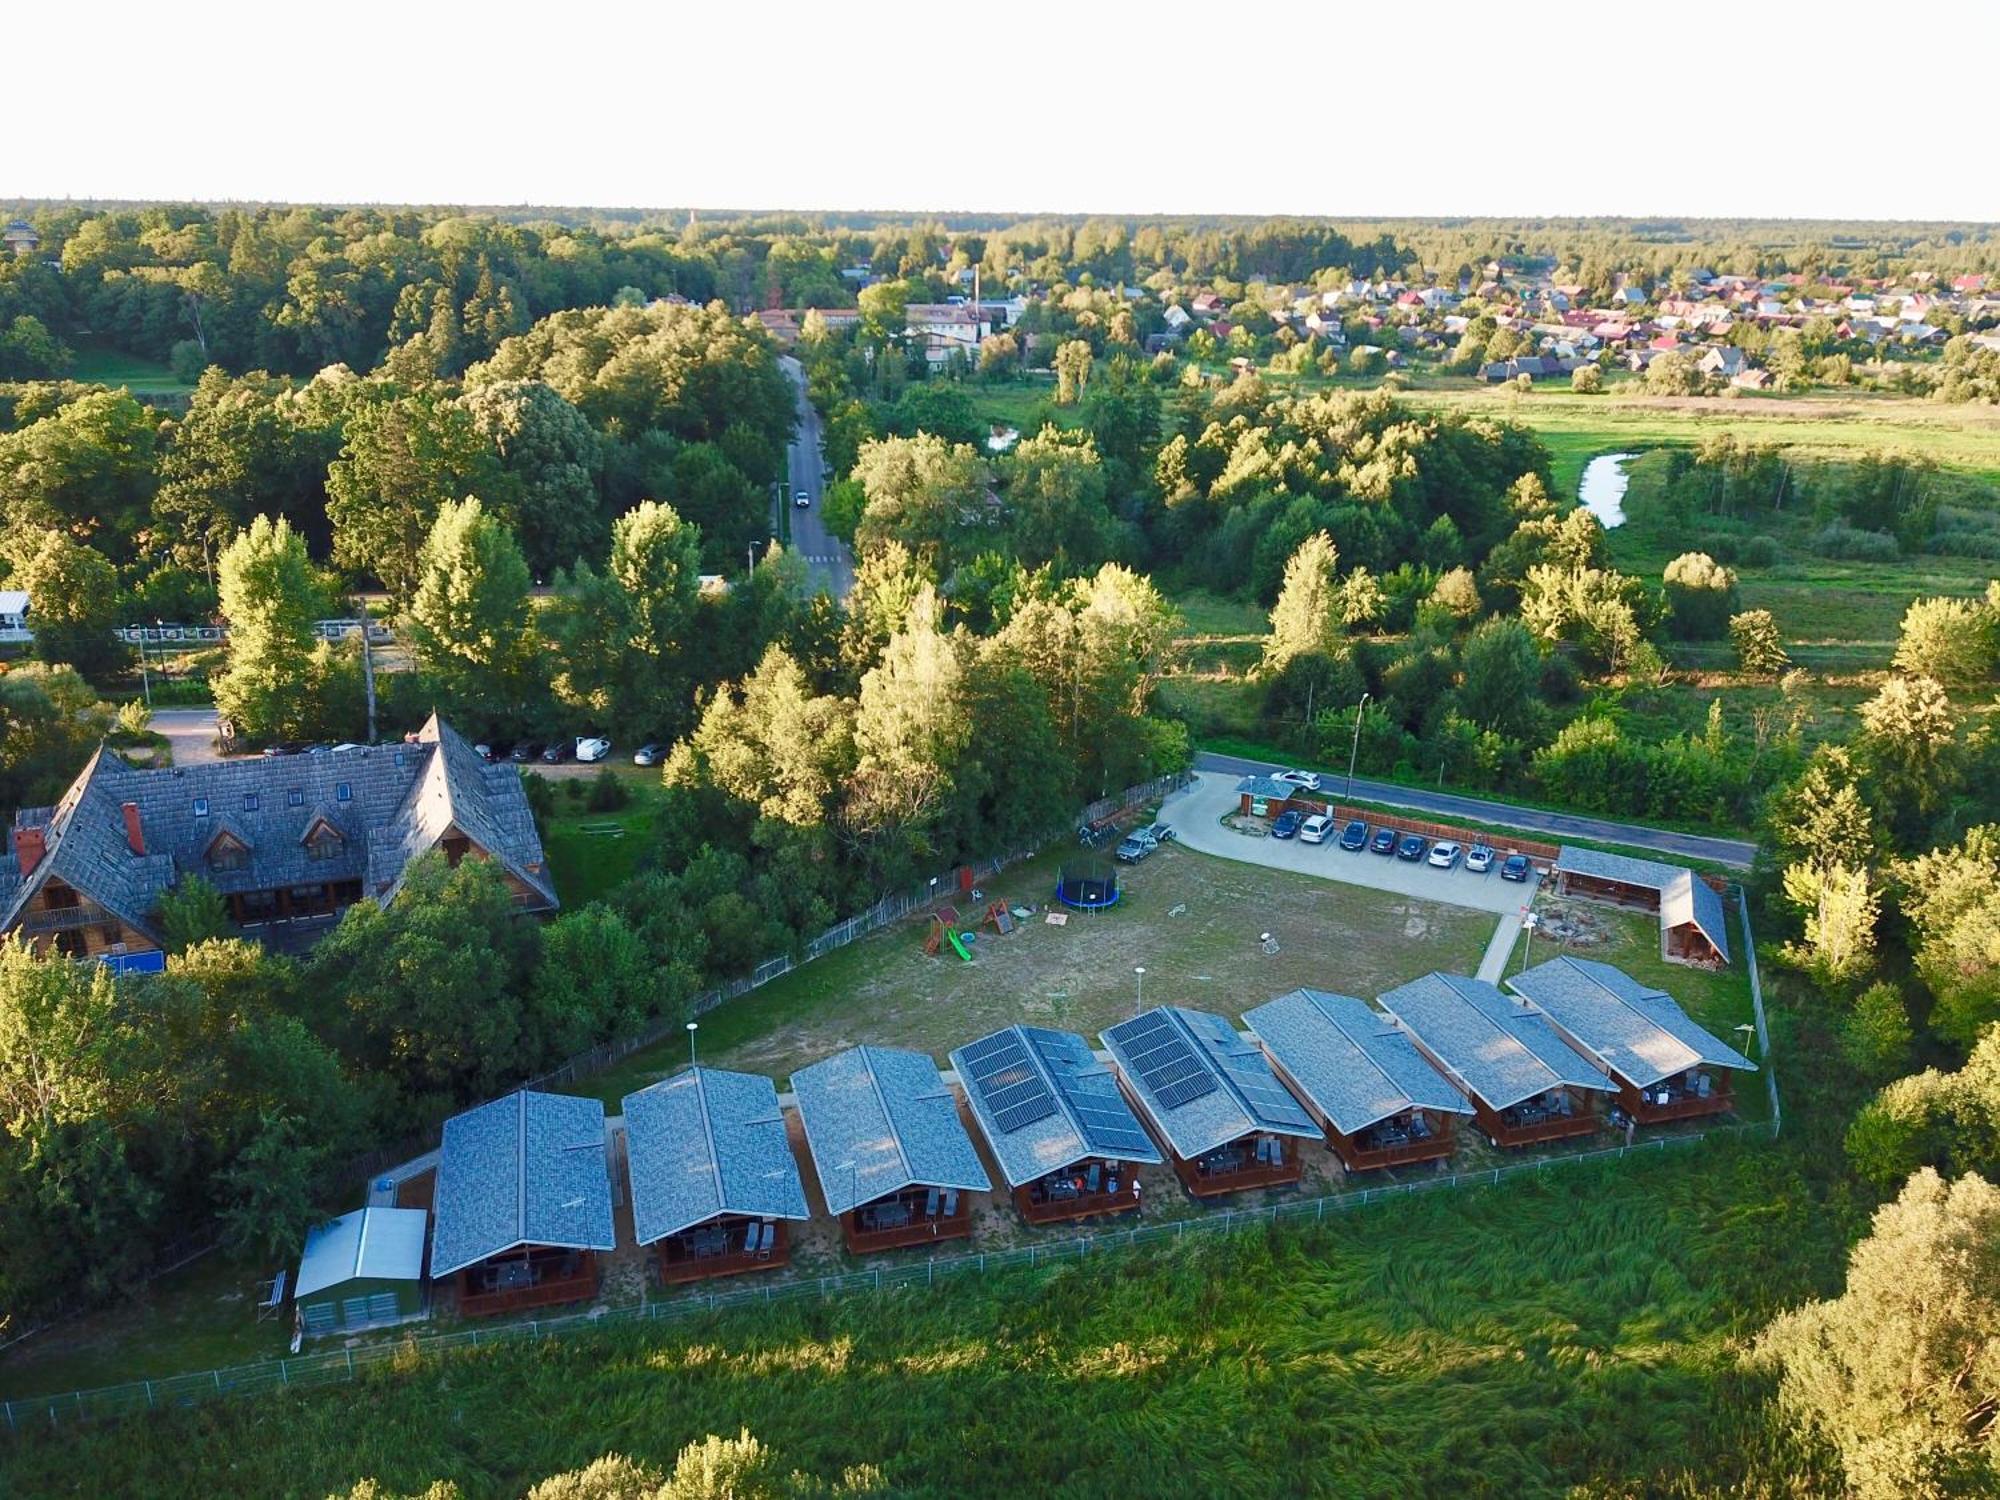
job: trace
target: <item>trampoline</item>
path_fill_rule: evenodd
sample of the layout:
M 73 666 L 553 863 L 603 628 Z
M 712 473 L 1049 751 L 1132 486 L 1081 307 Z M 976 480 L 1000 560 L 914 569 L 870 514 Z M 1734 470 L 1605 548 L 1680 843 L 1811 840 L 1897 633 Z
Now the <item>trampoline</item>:
M 1058 903 L 1073 909 L 1101 909 L 1116 905 L 1120 895 L 1119 881 L 1116 866 L 1093 862 L 1080 865 L 1065 865 L 1060 870 L 1056 894 Z

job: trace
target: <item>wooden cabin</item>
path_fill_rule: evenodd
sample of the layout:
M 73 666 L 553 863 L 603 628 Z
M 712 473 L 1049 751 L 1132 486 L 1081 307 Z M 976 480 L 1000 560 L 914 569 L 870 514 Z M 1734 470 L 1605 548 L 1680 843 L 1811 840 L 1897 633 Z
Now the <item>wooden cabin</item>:
M 1617 1086 L 1620 1108 L 1640 1125 L 1728 1113 L 1734 1109 L 1733 1078 L 1736 1073 L 1757 1071 L 1752 1061 L 1693 1021 L 1670 995 L 1642 984 L 1610 964 L 1563 955 L 1538 965 L 1508 981 L 1508 988 L 1535 1008 L 1576 1052 L 1606 1072 Z
M 1298 1183 L 1304 1174 L 1299 1142 L 1319 1138 L 1319 1128 L 1272 1070 L 1260 1046 L 1240 1036 L 1224 1017 L 1182 1007 L 1162 1006 L 1108 1029 L 1101 1036 L 1114 1058 L 1125 1094 L 1165 1145 L 1171 1165 L 1186 1191 L 1199 1198 Z
M 451 1118 L 444 1126 L 434 1198 L 432 1281 L 456 1281 L 459 1314 L 469 1317 L 560 1305 L 594 1297 L 598 1287 L 597 1254 L 616 1248 L 602 1102 L 594 1099 L 520 1091 Z
M 824 1201 L 840 1222 L 849 1251 L 861 1254 L 970 1236 L 972 1224 L 971 1194 L 990 1192 L 993 1184 L 959 1115 L 957 1099 L 930 1056 L 910 1051 L 859 1045 L 794 1073 L 791 1083 Z
M 785 1266 L 790 1258 L 789 1223 L 809 1218 L 803 1185 L 773 1081 L 762 1076 L 695 1067 L 623 1098 L 622 1104 L 635 1236 L 640 1245 L 653 1247 L 662 1284 L 672 1285 Z
M 1065 1031 L 1014 1025 L 952 1052 L 951 1060 L 973 1116 L 1011 1190 L 1017 1211 L 1031 1224 L 1044 1224 L 1139 1211 L 1141 1197 L 1137 1166 L 1164 1160 L 1122 1093 L 1111 1070 L 1099 1061 L 1083 1037 Z
M 1302 1101 L 1324 1132 L 1327 1141 L 1350 1173 L 1448 1159 L 1456 1149 L 1456 1122 L 1474 1112 L 1464 1097 L 1392 1021 L 1357 998 L 1314 989 L 1299 989 L 1254 1008 L 1243 1017 L 1270 1059 L 1276 1073 Z
M 1427 1058 L 1471 1100 L 1476 1123 L 1495 1146 L 1512 1148 L 1592 1134 L 1602 1125 L 1597 1101 L 1614 1090 L 1606 1077 L 1572 1050 L 1543 1018 L 1486 982 L 1465 976 L 1435 972 L 1383 994 L 1378 1000 Z
M 1730 959 L 1726 916 L 1719 891 L 1685 867 L 1566 846 L 1560 849 L 1553 870 L 1557 891 L 1564 895 L 1656 913 L 1660 923 L 1662 957 L 1707 967 L 1725 967 Z

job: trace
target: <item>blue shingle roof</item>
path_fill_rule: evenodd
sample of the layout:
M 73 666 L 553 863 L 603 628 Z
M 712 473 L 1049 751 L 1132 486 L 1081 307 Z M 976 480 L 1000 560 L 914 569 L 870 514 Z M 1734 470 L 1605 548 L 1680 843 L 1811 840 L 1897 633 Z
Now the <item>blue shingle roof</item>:
M 1612 1092 L 1607 1079 L 1572 1050 L 1544 1019 L 1482 980 L 1435 972 L 1384 993 L 1378 1000 L 1465 1090 L 1498 1111 L 1563 1085 Z
M 828 1211 L 838 1214 L 911 1186 L 935 1186 L 989 1192 L 993 1185 L 957 1112 L 956 1099 L 931 1057 L 911 1051 L 860 1045 L 794 1073 L 790 1079 Z
M 1404 1032 L 1360 999 L 1314 989 L 1299 989 L 1254 1008 L 1243 1017 L 1286 1073 L 1341 1134 L 1349 1136 L 1412 1107 L 1470 1115 L 1465 1098 L 1426 1060 Z
M 1508 987 L 1531 1002 L 1561 1030 L 1612 1071 L 1642 1089 L 1690 1069 L 1706 1065 L 1755 1072 L 1755 1064 L 1692 1020 L 1668 994 L 1643 985 L 1612 965 L 1565 955 L 1541 963 L 1508 981 Z
M 594 1099 L 521 1091 L 453 1117 L 444 1126 L 436 1183 L 432 1276 L 439 1279 L 516 1246 L 535 1245 L 610 1251 L 616 1245 L 606 1156 L 603 1103 Z
M 809 1217 L 803 1186 L 772 1080 L 758 1075 L 697 1068 L 626 1096 L 622 1102 L 636 1242 L 644 1246 L 722 1215 L 794 1219 Z
M 1073 1033 L 1016 1025 L 954 1051 L 950 1056 L 973 1113 L 1010 1186 L 1019 1187 L 1091 1157 L 1157 1164 L 1163 1159 L 1121 1093 L 1109 1069 L 1097 1060 L 1085 1040 Z M 1021 1065 L 1046 1088 L 1053 1110 L 1012 1130 L 1002 1129 L 987 1094 L 976 1085 L 966 1053 L 1007 1036 L 1017 1041 Z
M 1310 1139 L 1319 1137 L 1319 1128 L 1272 1071 L 1260 1048 L 1240 1036 L 1223 1017 L 1182 1007 L 1161 1006 L 1105 1030 L 1101 1035 L 1141 1107 L 1180 1159 L 1189 1161 L 1245 1136 L 1259 1131 Z M 1158 1034 L 1185 1045 L 1197 1092 L 1176 1088 L 1147 1063 L 1148 1041 Z
M 1560 872 L 1654 890 L 1660 893 L 1660 918 L 1664 928 L 1694 924 L 1717 949 L 1725 963 L 1730 959 L 1726 919 L 1719 893 L 1683 866 L 1562 845 L 1553 868 Z

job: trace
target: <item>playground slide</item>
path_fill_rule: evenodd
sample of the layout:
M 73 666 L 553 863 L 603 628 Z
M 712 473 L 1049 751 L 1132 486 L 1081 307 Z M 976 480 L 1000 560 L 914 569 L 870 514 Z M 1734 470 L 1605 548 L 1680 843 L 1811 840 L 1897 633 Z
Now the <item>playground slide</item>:
M 947 937 L 951 946 L 962 960 L 969 963 L 973 961 L 972 956 L 961 939 L 957 931 L 947 929 Z

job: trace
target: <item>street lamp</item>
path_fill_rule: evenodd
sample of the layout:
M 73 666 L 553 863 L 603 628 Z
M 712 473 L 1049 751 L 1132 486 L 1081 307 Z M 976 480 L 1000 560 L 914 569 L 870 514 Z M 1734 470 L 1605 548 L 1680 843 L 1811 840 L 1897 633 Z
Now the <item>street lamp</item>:
M 1522 928 L 1524 936 L 1521 965 L 1517 973 L 1525 971 L 1527 960 L 1532 941 L 1532 932 L 1538 924 L 1537 914 L 1528 911 L 1522 918 Z
M 686 1030 L 689 1036 L 690 1054 L 690 1066 L 692 1070 L 696 1066 L 696 1053 L 695 1034 L 698 1028 L 698 1022 L 691 1020 L 686 1023 Z
M 1134 971 L 1137 983 L 1137 996 L 1135 1002 L 1135 1016 L 1143 1012 L 1143 979 L 1146 972 L 1144 966 L 1135 966 Z
M 1746 1054 L 1750 1053 L 1753 1040 L 1755 1036 L 1755 1026 L 1749 1023 L 1739 1024 L 1735 1029 L 1743 1036 L 1743 1047 Z
M 1366 690 L 1357 704 L 1350 754 L 1350 764 L 1347 776 L 1345 796 L 1347 800 L 1352 800 L 1352 788 L 1358 756 L 1358 738 L 1365 706 L 1372 696 Z

